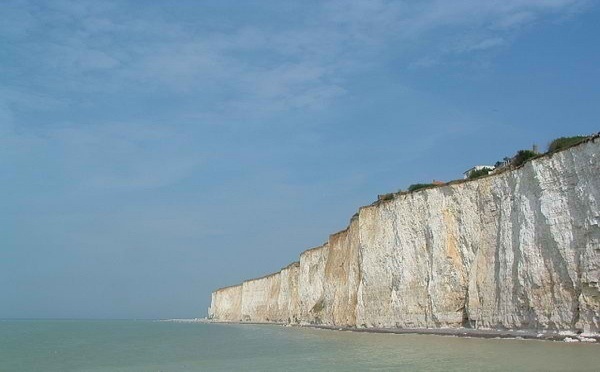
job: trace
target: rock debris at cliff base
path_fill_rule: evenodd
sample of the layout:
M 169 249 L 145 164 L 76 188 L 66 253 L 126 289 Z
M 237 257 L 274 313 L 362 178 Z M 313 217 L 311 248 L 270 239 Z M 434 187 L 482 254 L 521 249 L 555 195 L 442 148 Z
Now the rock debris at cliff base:
M 330 236 L 327 244 L 302 252 L 299 261 L 274 274 L 213 292 L 209 318 L 228 321 L 269 322 L 300 324 L 304 323 L 346 327 L 391 328 L 429 328 L 532 329 L 543 331 L 569 331 L 597 334 L 600 328 L 600 140 L 597 136 L 580 145 L 536 159 L 515 170 L 480 179 L 405 194 L 361 208 L 345 230 Z

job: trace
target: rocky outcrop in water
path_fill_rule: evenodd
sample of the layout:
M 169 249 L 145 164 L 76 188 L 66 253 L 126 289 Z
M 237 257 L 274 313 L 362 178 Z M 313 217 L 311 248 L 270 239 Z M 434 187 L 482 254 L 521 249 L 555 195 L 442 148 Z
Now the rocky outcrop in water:
M 330 236 L 327 244 L 301 253 L 299 261 L 271 275 L 214 291 L 208 317 L 224 321 L 303 323 L 353 327 L 412 328 L 460 327 L 600 332 L 600 138 L 596 136 L 577 146 L 529 161 L 519 168 L 479 179 L 408 193 L 398 193 L 392 198 L 361 208 L 345 230 Z

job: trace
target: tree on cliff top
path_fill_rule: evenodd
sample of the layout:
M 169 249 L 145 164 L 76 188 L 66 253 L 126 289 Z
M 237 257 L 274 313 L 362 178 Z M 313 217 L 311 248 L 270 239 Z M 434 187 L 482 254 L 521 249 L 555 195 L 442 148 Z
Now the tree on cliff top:
M 516 167 L 517 167 L 523 164 L 528 160 L 538 155 L 537 153 L 531 150 L 519 150 L 515 156 L 512 161 L 512 165 Z

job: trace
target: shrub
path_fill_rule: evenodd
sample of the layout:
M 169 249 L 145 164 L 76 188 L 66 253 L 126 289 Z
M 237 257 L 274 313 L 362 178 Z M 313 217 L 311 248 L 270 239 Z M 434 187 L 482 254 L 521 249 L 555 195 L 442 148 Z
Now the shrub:
M 529 150 L 519 150 L 515 156 L 512 161 L 512 165 L 517 166 L 519 166 L 523 164 L 528 160 L 538 155 L 537 154 L 537 153 L 533 151 Z
M 555 139 L 549 144 L 548 148 L 548 152 L 551 152 L 570 147 L 578 143 L 587 138 L 588 137 L 582 136 L 575 136 L 571 137 L 562 137 Z
M 427 188 L 435 185 L 432 184 L 413 184 L 409 186 L 408 189 L 409 192 L 415 191 L 421 189 Z
M 485 167 L 486 168 L 484 168 L 477 170 L 471 172 L 468 177 L 469 179 L 473 179 L 481 177 L 489 174 L 493 169 Z
M 394 198 L 394 194 L 392 193 L 387 193 L 389 194 L 378 195 L 378 200 L 383 201 L 392 200 Z

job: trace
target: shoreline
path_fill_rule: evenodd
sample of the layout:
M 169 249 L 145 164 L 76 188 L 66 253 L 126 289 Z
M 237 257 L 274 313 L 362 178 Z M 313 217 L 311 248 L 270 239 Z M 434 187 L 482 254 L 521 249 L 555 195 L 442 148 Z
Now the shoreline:
M 512 339 L 531 340 L 554 341 L 573 343 L 581 342 L 600 345 L 600 334 L 578 334 L 572 331 L 550 332 L 546 332 L 534 330 L 506 330 L 484 329 L 458 328 L 364 328 L 311 324 L 293 324 L 278 322 L 253 322 L 231 321 L 222 321 L 210 319 L 172 319 L 163 321 L 217 324 L 258 325 L 267 325 L 304 328 L 363 333 L 398 334 L 409 334 L 432 335 L 454 337 L 472 338 L 493 339 Z
M 600 335 L 583 335 L 572 332 L 539 332 L 535 330 L 500 330 L 488 329 L 454 328 L 378 328 L 376 327 L 370 328 L 341 327 L 322 325 L 314 325 L 298 325 L 301 327 L 341 331 L 372 333 L 405 334 L 435 335 L 444 336 L 470 338 L 497 339 L 512 339 L 535 340 L 592 343 L 599 344 L 600 340 Z

